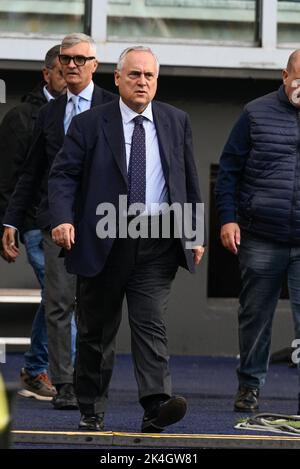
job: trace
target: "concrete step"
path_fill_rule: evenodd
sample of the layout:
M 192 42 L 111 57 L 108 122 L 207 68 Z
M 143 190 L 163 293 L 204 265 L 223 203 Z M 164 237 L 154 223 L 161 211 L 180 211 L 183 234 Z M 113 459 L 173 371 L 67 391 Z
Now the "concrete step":
M 40 303 L 41 299 L 40 289 L 26 289 L 4 288 L 0 288 L 0 303 Z

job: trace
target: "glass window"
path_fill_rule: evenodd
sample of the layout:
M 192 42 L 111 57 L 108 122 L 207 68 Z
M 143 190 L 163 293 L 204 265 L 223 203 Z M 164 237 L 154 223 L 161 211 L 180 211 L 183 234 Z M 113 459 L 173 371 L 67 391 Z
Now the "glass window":
M 299 47 L 300 37 L 300 0 L 284 1 L 279 0 L 278 3 L 278 43 L 285 46 L 290 47 Z
M 133 40 L 137 38 L 150 38 L 153 42 L 157 37 L 160 43 L 162 39 L 169 40 L 188 40 L 206 42 L 210 44 L 238 44 L 253 45 L 257 40 L 256 6 L 259 2 L 248 0 L 108 0 L 108 9 L 107 28 L 109 40 Z
M 84 28 L 85 0 L 0 0 L 0 29 L 1 33 L 18 33 L 42 35 L 57 34 L 66 34 L 75 31 L 80 32 L 84 32 Z

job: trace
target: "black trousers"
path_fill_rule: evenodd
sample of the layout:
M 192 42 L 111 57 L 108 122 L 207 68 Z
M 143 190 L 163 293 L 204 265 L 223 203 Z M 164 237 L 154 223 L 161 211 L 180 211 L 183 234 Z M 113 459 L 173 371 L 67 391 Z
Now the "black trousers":
M 79 277 L 77 319 L 78 324 L 77 345 L 77 354 L 75 370 L 75 387 L 81 413 L 99 413 L 104 411 L 114 363 L 116 335 L 120 324 L 123 300 L 126 295 L 131 333 L 131 343 L 135 374 L 138 386 L 139 399 L 156 394 L 171 395 L 171 381 L 168 363 L 167 337 L 164 319 L 172 281 L 178 268 L 181 251 L 179 240 L 169 239 L 116 239 L 104 269 L 101 273 L 91 278 Z

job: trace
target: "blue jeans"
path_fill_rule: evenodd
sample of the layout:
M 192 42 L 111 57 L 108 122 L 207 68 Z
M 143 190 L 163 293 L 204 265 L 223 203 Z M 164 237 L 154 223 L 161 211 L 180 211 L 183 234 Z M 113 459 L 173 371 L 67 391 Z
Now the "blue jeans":
M 240 364 L 237 370 L 238 377 L 240 385 L 252 388 L 260 388 L 264 383 L 269 361 L 273 317 L 280 294 L 285 273 L 288 277 L 288 286 L 295 330 L 295 338 L 300 338 L 300 246 L 291 246 L 274 242 L 242 232 L 239 254 L 239 259 L 242 282 L 242 287 L 240 295 L 240 305 L 238 317 L 239 323 Z
M 28 260 L 33 269 L 41 287 L 41 294 L 42 300 L 37 310 L 33 321 L 31 333 L 31 345 L 29 350 L 25 354 L 25 369 L 30 375 L 35 376 L 48 370 L 48 365 L 47 327 L 46 327 L 44 303 L 44 276 L 45 272 L 42 234 L 40 230 L 30 230 L 23 234 L 24 243 L 26 250 Z
M 44 261 L 43 238 L 40 230 L 31 230 L 23 233 L 23 238 L 28 260 L 33 269 L 41 287 L 41 302 L 37 310 L 33 321 L 31 333 L 31 345 L 29 350 L 24 354 L 25 362 L 24 366 L 26 370 L 31 376 L 35 376 L 48 370 L 48 346 L 47 329 L 45 317 L 44 298 L 44 288 L 45 266 Z M 76 329 L 75 320 L 73 316 L 72 323 L 72 330 L 71 334 L 72 346 L 72 358 L 74 363 L 76 347 Z

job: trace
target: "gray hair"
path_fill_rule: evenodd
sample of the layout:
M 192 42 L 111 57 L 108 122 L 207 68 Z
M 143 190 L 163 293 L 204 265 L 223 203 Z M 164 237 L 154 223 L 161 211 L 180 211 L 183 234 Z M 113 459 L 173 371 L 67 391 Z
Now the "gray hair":
M 88 43 L 93 50 L 93 51 L 96 56 L 96 46 L 95 42 L 92 37 L 89 36 L 83 33 L 70 33 L 63 38 L 61 45 L 61 50 L 64 49 L 69 48 L 81 43 Z
M 142 51 L 149 52 L 154 58 L 156 62 L 157 68 L 157 77 L 159 73 L 159 66 L 160 68 L 159 62 L 157 57 L 149 47 L 141 46 L 131 46 L 133 47 L 126 48 L 121 54 L 118 60 L 117 67 L 116 67 L 118 71 L 121 71 L 123 67 L 125 59 L 128 53 L 132 51 Z
M 49 69 L 53 68 L 55 64 L 55 62 L 57 58 L 60 53 L 60 45 L 56 45 L 47 51 L 44 61 L 44 66 Z

